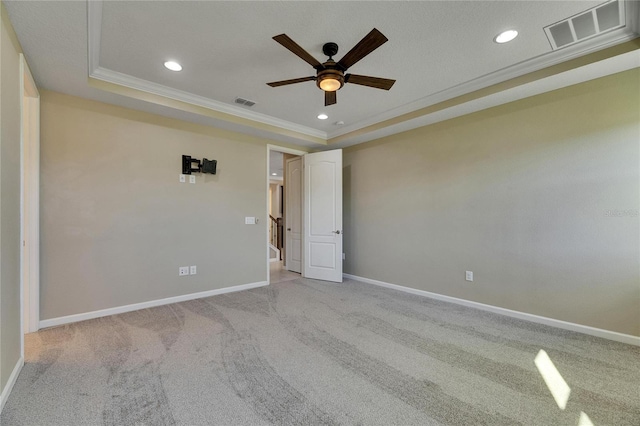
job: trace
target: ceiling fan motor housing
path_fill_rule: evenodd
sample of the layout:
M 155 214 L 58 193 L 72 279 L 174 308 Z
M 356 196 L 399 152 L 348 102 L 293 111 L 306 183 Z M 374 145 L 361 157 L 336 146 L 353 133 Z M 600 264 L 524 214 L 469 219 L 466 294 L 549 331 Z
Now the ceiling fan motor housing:
M 338 50 L 338 46 L 336 43 L 332 42 L 328 42 L 323 45 L 323 53 L 331 59 L 333 56 L 337 54 Z

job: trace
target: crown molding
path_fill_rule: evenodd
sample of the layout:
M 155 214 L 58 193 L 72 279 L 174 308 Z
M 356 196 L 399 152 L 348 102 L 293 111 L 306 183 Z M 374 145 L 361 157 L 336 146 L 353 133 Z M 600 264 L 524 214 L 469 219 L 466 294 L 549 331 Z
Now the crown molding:
M 620 29 L 596 38 L 533 58 L 488 74 L 441 91 L 429 95 L 423 98 L 351 125 L 344 126 L 328 134 L 330 140 L 400 116 L 470 93 L 534 72 L 610 47 L 632 40 L 638 37 L 636 33 L 626 26 Z
M 99 65 L 100 55 L 103 0 L 87 0 L 88 63 L 89 77 L 95 79 L 183 102 L 258 123 L 264 124 L 326 141 L 328 137 L 327 133 L 313 128 L 252 111 L 180 90 L 105 68 Z
M 102 0 L 93 1 L 87 0 L 87 8 L 88 52 L 87 52 L 89 76 L 99 67 L 99 63 L 101 43 L 101 28 L 103 4 Z
M 412 113 L 461 96 L 574 59 L 635 39 L 640 34 L 640 2 L 627 0 L 622 2 L 626 8 L 626 23 L 624 27 L 585 41 L 541 55 L 432 94 L 399 107 L 330 132 L 323 131 L 238 107 L 105 68 L 99 65 L 103 0 L 87 0 L 88 60 L 89 77 L 109 83 L 168 98 L 228 115 L 227 119 L 237 118 L 248 120 L 244 125 L 251 126 L 251 121 L 322 140 L 327 143 L 338 138 L 340 145 L 348 146 L 417 127 L 415 123 L 424 123 L 428 124 L 461 115 L 457 113 L 426 112 L 420 116 L 390 123 L 381 129 L 375 126 L 388 120 L 401 119 L 403 115 Z M 478 109 L 458 107 L 447 110 L 461 111 Z
M 224 114 L 283 129 L 297 133 L 321 139 L 326 141 L 327 137 L 327 133 L 322 131 L 277 118 L 268 115 L 250 111 L 211 99 L 135 77 L 122 73 L 101 67 L 98 67 L 88 76 L 95 79 L 175 100 L 196 106 L 206 108 Z
M 327 149 L 345 148 L 440 122 L 530 97 L 613 74 L 640 67 L 640 50 L 635 50 L 600 61 L 537 80 L 484 96 L 408 120 L 393 123 L 386 126 L 357 134 L 336 142 L 329 140 Z

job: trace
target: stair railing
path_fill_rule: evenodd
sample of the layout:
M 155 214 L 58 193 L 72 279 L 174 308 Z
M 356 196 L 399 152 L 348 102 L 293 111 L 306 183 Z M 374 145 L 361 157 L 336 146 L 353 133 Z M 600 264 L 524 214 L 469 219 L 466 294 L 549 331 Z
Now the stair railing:
M 280 252 L 280 260 L 282 260 L 283 236 L 283 218 L 275 218 L 269 214 L 270 221 L 269 232 L 269 240 L 272 246 L 276 247 Z

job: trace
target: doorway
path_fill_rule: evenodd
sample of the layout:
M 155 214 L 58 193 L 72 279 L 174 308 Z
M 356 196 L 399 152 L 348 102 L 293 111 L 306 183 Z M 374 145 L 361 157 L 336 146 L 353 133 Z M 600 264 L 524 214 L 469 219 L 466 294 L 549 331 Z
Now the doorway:
M 267 157 L 269 162 L 272 152 L 283 153 L 284 165 L 280 172 L 283 177 L 284 189 L 284 263 L 271 262 L 267 254 L 267 283 L 276 282 L 274 279 L 282 280 L 284 271 L 299 273 L 302 277 L 334 282 L 342 282 L 342 263 L 344 256 L 342 249 L 343 230 L 342 225 L 342 149 L 324 151 L 310 154 L 291 149 L 267 145 Z M 269 213 L 271 202 L 268 196 L 267 209 Z M 274 176 L 268 165 L 268 177 Z M 267 179 L 267 194 L 269 194 L 269 179 Z
M 21 278 L 21 352 L 24 357 L 24 334 L 37 331 L 39 327 L 39 178 L 40 136 L 40 102 L 39 93 L 24 57 L 20 53 L 21 101 L 21 226 L 21 248 L 20 252 Z
M 302 267 L 300 257 L 302 252 L 301 239 L 302 217 L 295 221 L 293 212 L 302 212 L 302 156 L 305 152 L 293 149 L 269 145 L 267 145 L 267 211 L 268 215 L 267 250 L 267 275 L 269 283 L 292 280 L 301 277 Z M 296 174 L 300 181 L 297 185 L 287 173 L 291 164 L 299 164 L 299 169 Z M 298 198 L 294 195 L 298 193 Z

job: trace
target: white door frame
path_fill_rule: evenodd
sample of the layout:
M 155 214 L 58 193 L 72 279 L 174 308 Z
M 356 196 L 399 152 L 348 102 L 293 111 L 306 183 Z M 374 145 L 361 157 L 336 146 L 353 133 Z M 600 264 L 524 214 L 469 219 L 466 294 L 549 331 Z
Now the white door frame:
M 267 147 L 265 182 L 266 205 L 265 209 L 266 215 L 264 220 L 266 233 L 266 242 L 265 246 L 266 250 L 266 268 L 267 284 L 270 284 L 270 259 L 268 247 L 269 247 L 269 229 L 270 223 L 268 213 L 269 215 L 269 175 L 270 155 L 271 151 L 279 152 L 301 156 L 304 156 L 307 152 L 295 149 L 282 147 L 280 146 L 268 144 Z
M 36 85 L 23 54 L 20 54 L 20 88 L 21 92 L 20 101 L 21 114 L 20 145 L 21 171 L 21 198 L 20 202 L 21 220 L 20 274 L 21 352 L 24 358 L 24 333 L 33 332 L 39 330 L 39 205 L 40 109 L 40 96 Z

